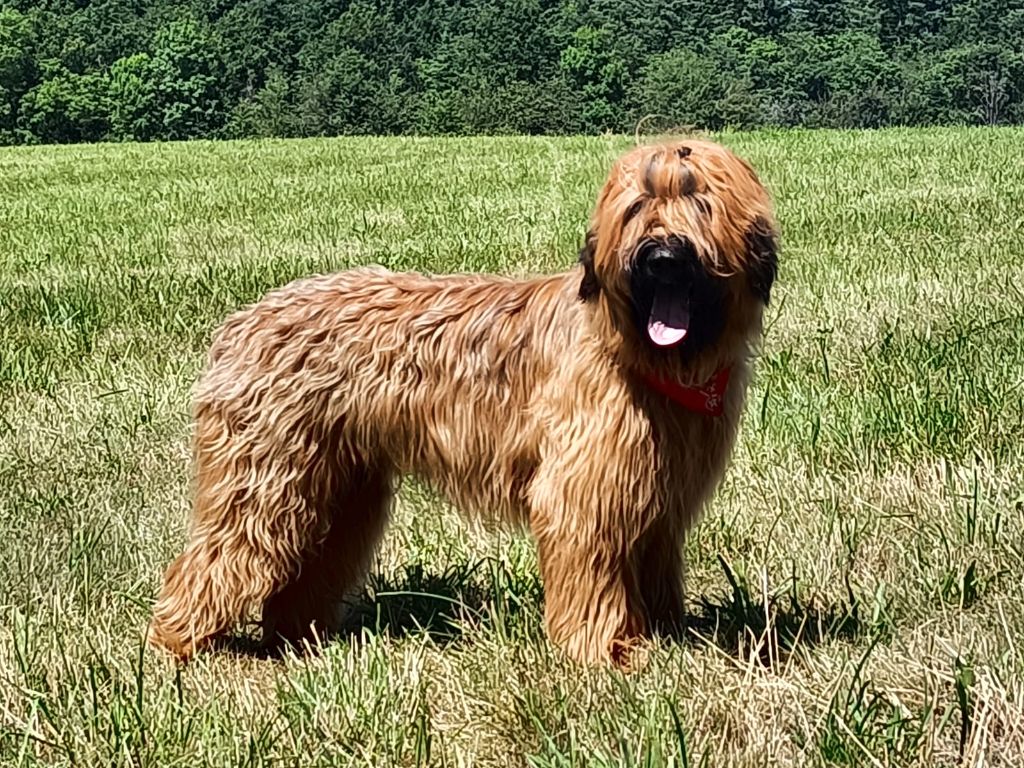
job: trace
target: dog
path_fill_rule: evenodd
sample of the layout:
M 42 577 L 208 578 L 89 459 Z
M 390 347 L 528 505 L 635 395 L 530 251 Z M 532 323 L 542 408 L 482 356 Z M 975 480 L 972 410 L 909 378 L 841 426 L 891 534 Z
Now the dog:
M 571 658 L 586 663 L 626 663 L 630 649 L 657 632 L 671 632 L 684 621 L 683 541 L 723 476 L 732 450 L 777 268 L 778 232 L 769 195 L 749 163 L 717 143 L 693 139 L 639 145 L 616 160 L 600 192 L 576 267 L 562 273 L 525 279 L 480 275 L 425 276 L 364 267 L 295 281 L 231 316 L 216 332 L 193 402 L 194 505 L 189 543 L 168 569 L 150 621 L 149 641 L 185 660 L 261 607 L 264 641 L 299 643 L 338 629 L 343 598 L 362 583 L 384 529 L 396 479 L 409 474 L 423 479 L 467 513 L 530 529 L 538 547 L 547 635 Z

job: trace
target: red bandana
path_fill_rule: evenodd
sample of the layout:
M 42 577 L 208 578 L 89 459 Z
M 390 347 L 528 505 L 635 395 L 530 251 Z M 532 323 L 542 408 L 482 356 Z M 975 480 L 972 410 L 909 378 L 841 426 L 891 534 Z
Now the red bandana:
M 716 417 L 722 415 L 725 395 L 731 372 L 730 366 L 720 369 L 706 384 L 698 387 L 684 386 L 674 381 L 663 379 L 646 373 L 643 377 L 644 382 L 653 389 L 693 412 Z

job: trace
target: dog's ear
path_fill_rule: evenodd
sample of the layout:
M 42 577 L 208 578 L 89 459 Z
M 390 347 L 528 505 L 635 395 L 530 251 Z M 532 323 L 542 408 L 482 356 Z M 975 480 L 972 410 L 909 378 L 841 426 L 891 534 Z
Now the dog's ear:
M 748 274 L 752 290 L 768 306 L 770 299 L 771 289 L 776 278 L 778 269 L 777 254 L 778 246 L 777 235 L 770 223 L 762 217 L 757 217 L 746 234 L 749 261 Z
M 582 265 L 584 273 L 580 285 L 578 295 L 580 300 L 587 301 L 596 297 L 600 291 L 600 285 L 594 267 L 594 254 L 596 242 L 596 237 L 592 231 L 588 231 L 582 248 L 579 254 L 579 261 Z

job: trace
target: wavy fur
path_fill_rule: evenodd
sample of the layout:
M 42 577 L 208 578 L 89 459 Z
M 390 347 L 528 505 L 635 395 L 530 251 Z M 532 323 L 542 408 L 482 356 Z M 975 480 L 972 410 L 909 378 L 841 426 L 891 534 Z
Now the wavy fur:
M 625 649 L 660 626 L 678 626 L 683 611 L 683 539 L 722 476 L 734 441 L 767 292 L 774 275 L 775 228 L 769 198 L 746 163 L 717 144 L 693 140 L 635 148 L 615 164 L 599 196 L 578 268 L 560 274 L 526 280 L 470 275 L 435 277 L 365 268 L 296 281 L 232 316 L 218 330 L 194 398 L 194 506 L 190 542 L 167 571 L 150 626 L 150 642 L 186 658 L 261 606 L 265 638 L 296 641 L 337 627 L 340 599 L 362 581 L 384 528 L 393 484 L 401 475 L 416 475 L 436 487 L 462 509 L 500 523 L 529 525 L 538 543 L 544 588 L 546 624 L 550 638 L 579 661 L 623 660 Z M 690 362 L 651 348 L 631 319 L 628 275 L 637 246 L 644 238 L 683 235 L 697 246 L 702 263 L 728 285 L 726 323 L 716 343 Z M 639 376 L 648 372 L 697 384 L 726 364 L 734 369 L 724 414 L 717 419 L 692 413 L 644 387 Z

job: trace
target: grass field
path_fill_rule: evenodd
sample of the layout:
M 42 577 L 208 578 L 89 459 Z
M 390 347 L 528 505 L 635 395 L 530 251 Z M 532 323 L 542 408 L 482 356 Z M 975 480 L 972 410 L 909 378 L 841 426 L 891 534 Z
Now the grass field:
M 626 139 L 350 140 L 0 149 L 0 765 L 110 766 L 297 765 L 591 766 L 956 765 L 1024 765 L 1024 165 L 1019 161 L 1024 130 L 978 130 L 724 135 L 720 139 L 754 161 L 776 199 L 785 242 L 764 347 L 731 472 L 688 547 L 691 630 L 688 641 L 653 645 L 646 668 L 632 675 L 573 666 L 548 645 L 541 628 L 542 597 L 533 545 L 523 534 L 476 531 L 419 486 L 407 485 L 351 632 L 311 656 L 262 659 L 244 651 L 204 655 L 182 670 L 140 643 L 161 571 L 183 544 L 188 514 L 188 400 L 211 330 L 229 311 L 296 276 L 372 262 L 422 270 L 554 271 L 573 263 L 599 182 Z

